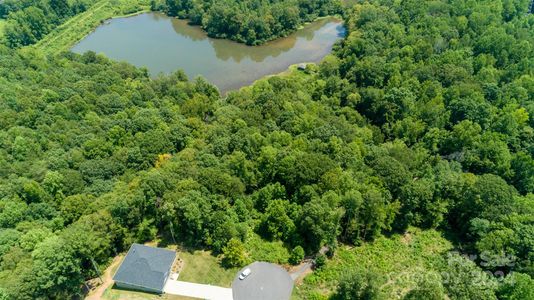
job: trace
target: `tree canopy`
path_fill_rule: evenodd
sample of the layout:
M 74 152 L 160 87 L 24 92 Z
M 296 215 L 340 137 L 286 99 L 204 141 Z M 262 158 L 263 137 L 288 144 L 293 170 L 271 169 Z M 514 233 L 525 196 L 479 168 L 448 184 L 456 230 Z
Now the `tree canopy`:
M 64 299 L 77 295 L 84 280 L 96 276 L 95 265 L 105 265 L 113 254 L 127 249 L 132 242 L 143 242 L 171 232 L 182 243 L 223 253 L 229 265 L 242 265 L 246 257 L 245 244 L 251 232 L 294 251 L 294 262 L 326 245 L 334 251 L 339 243 L 358 245 L 412 226 L 437 229 L 453 238 L 458 248 L 477 255 L 475 263 L 456 256 L 447 259 L 450 282 L 431 282 L 407 294 L 408 299 L 429 292 L 438 297 L 444 293 L 451 299 L 513 299 L 532 294 L 534 235 L 534 172 L 532 131 L 534 107 L 534 15 L 526 14 L 529 1 L 445 1 L 380 1 L 358 2 L 344 13 L 349 34 L 321 64 L 284 76 L 273 76 L 221 98 L 216 87 L 201 78 L 190 80 L 182 72 L 150 78 L 145 70 L 89 52 L 83 55 L 67 53 L 46 57 L 36 49 L 0 47 L 0 295 L 15 299 Z M 340 282 L 339 297 L 376 297 L 374 274 L 357 274 Z M 273 9 L 282 1 L 242 1 L 243 11 L 255 2 Z M 504 273 L 510 279 L 498 284 L 481 270 Z M 48 4 L 55 15 L 68 16 L 61 1 Z M 208 13 L 239 12 L 221 5 L 210 7 Z M 36 20 L 46 19 L 45 13 L 28 6 Z M 314 7 L 301 15 L 299 23 L 317 13 Z M 193 20 L 191 7 L 175 11 Z M 469 283 L 477 273 L 485 288 Z M 10 9 L 8 19 L 25 9 Z M 35 23 L 46 27 L 49 20 Z
M 257 45 L 276 38 L 288 35 L 304 23 L 312 21 L 318 17 L 342 13 L 342 3 L 337 0 L 287 0 L 283 1 L 277 0 L 227 0 L 219 1 L 197 0 L 152 0 L 151 5 L 153 10 L 163 11 L 169 15 L 189 19 L 191 24 L 202 26 L 211 37 L 226 38 L 251 45 Z
M 73 16 L 85 11 L 97 1 L 95 0 L 76 0 L 72 1 L 60 0 L 26 0 L 22 1 L 16 0 L 7 0 L 0 2 L 0 19 L 6 19 L 7 22 L 5 26 L 4 33 L 5 44 L 13 48 L 34 44 L 40 40 L 47 34 Z

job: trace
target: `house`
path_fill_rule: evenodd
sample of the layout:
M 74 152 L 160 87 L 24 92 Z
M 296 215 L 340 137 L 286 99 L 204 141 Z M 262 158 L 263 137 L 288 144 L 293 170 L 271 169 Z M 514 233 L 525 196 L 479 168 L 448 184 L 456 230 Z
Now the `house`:
M 171 250 L 146 246 L 133 243 L 123 261 L 113 278 L 117 287 L 132 290 L 137 290 L 159 294 L 163 293 L 164 286 L 170 274 L 172 266 L 176 257 L 176 252 Z

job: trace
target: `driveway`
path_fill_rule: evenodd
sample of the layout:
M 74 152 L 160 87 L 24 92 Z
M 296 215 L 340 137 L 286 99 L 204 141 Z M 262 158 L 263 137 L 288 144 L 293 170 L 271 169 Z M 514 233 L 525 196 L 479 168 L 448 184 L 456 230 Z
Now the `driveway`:
M 164 292 L 170 294 L 190 297 L 211 300 L 233 300 L 232 293 L 232 289 L 209 285 L 193 283 L 168 279 L 164 288 Z
M 290 299 L 293 287 L 293 281 L 285 269 L 275 264 L 264 262 L 255 262 L 245 267 L 251 269 L 251 274 L 241 281 L 237 274 L 232 284 L 232 289 L 234 300 L 275 300 Z M 238 273 L 244 272 L 245 268 L 242 268 Z
M 293 281 L 297 281 L 300 277 L 304 275 L 304 276 L 311 272 L 315 264 L 315 259 L 306 259 L 297 267 L 293 269 L 290 273 L 291 279 L 292 277 Z M 320 249 L 319 254 L 323 255 L 330 249 L 326 246 L 324 246 Z
M 290 275 L 293 281 L 297 281 L 300 277 L 307 274 L 311 272 L 313 267 L 314 261 L 312 260 L 304 260 L 300 265 L 293 269 L 290 273 Z

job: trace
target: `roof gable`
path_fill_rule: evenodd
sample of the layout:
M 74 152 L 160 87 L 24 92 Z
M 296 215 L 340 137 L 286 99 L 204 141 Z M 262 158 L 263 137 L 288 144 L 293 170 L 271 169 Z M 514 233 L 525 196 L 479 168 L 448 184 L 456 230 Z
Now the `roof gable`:
M 166 280 L 168 276 L 176 255 L 175 251 L 165 249 L 146 246 L 139 244 L 133 244 L 127 254 L 121 265 L 113 278 L 115 281 L 141 287 L 162 291 Z

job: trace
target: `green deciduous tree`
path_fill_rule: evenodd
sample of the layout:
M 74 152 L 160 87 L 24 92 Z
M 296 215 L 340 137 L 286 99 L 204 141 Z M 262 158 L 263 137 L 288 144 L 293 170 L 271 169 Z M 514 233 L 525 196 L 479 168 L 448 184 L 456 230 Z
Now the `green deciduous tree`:
M 504 281 L 499 288 L 497 292 L 499 299 L 511 300 L 530 299 L 534 299 L 534 281 L 528 274 L 516 273 L 514 272 L 506 277 Z
M 38 298 L 50 296 L 60 298 L 70 294 L 78 294 L 79 287 L 83 280 L 81 275 L 80 262 L 76 257 L 71 246 L 59 237 L 52 236 L 37 244 L 32 254 L 33 262 L 32 270 L 33 274 L 31 279 L 33 284 L 35 284 L 35 292 L 34 297 Z
M 297 246 L 292 249 L 290 259 L 289 257 L 289 262 L 294 265 L 296 265 L 300 263 L 304 258 L 305 253 L 303 248 L 301 246 Z
M 341 280 L 338 286 L 334 299 L 344 300 L 355 299 L 385 299 L 383 295 L 380 292 L 380 284 L 379 275 L 372 271 L 369 270 L 365 271 L 359 271 L 353 272 Z
M 229 267 L 241 267 L 245 265 L 247 260 L 244 246 L 240 240 L 233 238 L 228 241 L 227 245 L 223 248 L 222 253 L 223 256 L 222 261 L 224 266 Z
M 317 251 L 324 244 L 334 243 L 339 233 L 339 223 L 342 213 L 336 206 L 339 202 L 339 198 L 335 193 L 331 193 L 324 196 L 320 199 L 315 199 L 303 205 L 299 229 L 307 244 L 311 251 Z
M 480 269 L 479 269 L 475 263 L 463 257 L 456 254 L 453 254 L 448 257 L 446 273 L 444 273 L 443 284 L 447 290 L 448 296 L 452 299 L 497 299 L 495 295 L 496 282 Z

